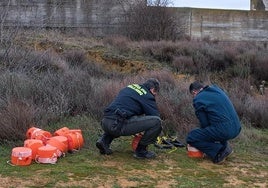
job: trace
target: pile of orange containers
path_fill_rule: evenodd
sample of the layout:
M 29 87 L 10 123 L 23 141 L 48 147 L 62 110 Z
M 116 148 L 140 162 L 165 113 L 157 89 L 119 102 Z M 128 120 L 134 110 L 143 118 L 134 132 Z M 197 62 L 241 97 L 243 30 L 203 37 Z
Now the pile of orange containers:
M 76 151 L 81 149 L 84 143 L 84 140 L 82 135 L 82 131 L 79 129 L 70 129 L 66 127 L 57 130 L 52 134 L 39 128 L 32 127 L 28 129 L 26 135 L 26 139 L 23 147 L 16 147 L 12 149 L 11 160 L 11 164 L 21 166 L 25 166 L 29 165 L 34 161 L 38 163 L 49 164 L 55 164 L 60 157 L 64 157 L 67 152 L 71 152 Z

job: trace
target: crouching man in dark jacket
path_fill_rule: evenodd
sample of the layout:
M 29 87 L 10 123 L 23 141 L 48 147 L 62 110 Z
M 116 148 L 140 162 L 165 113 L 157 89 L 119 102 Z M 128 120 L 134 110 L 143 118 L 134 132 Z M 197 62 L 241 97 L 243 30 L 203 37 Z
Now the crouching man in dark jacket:
M 162 128 L 161 125 L 161 121 L 159 111 L 155 100 L 155 96 L 159 91 L 159 83 L 157 79 L 152 78 L 141 84 L 132 84 L 122 89 L 114 100 L 104 111 L 104 116 L 102 120 L 101 125 L 104 132 L 100 139 L 96 142 L 96 146 L 99 150 L 101 154 L 105 154 L 107 155 L 112 154 L 112 150 L 110 149 L 110 145 L 113 139 L 117 138 L 121 136 L 127 136 L 134 135 L 138 133 L 143 132 L 144 133 L 135 151 L 134 157 L 139 158 L 153 158 L 157 155 L 153 152 L 147 150 L 147 146 L 154 143 L 161 132 Z
M 187 139 L 187 143 L 201 151 L 211 158 L 213 162 L 217 164 L 221 164 L 233 151 L 229 144 L 228 145 L 228 140 L 232 139 L 237 137 L 240 132 L 241 128 L 240 121 L 238 117 L 237 113 L 232 103 L 229 98 L 223 90 L 216 85 L 209 86 L 205 86 L 201 83 L 196 81 L 191 84 L 189 88 L 190 93 L 194 96 L 193 104 L 197 118 L 198 118 L 200 123 L 200 127 L 193 130 L 188 134 Z

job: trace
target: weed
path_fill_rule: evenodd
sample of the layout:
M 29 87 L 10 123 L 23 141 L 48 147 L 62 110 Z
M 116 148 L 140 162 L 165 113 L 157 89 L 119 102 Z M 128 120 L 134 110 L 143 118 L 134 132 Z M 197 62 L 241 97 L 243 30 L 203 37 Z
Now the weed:
M 96 139 L 98 137 L 100 125 L 95 119 L 87 116 L 76 116 L 78 117 L 67 118 L 56 124 L 50 125 L 54 130 L 65 125 L 71 128 L 81 128 L 83 134 L 86 142 L 82 149 L 74 153 L 68 153 L 63 157 L 58 159 L 57 163 L 53 165 L 47 164 L 39 164 L 34 162 L 29 166 L 11 166 L 4 162 L 0 163 L 0 179 L 2 183 L 2 187 L 18 186 L 25 187 L 121 187 L 153 187 L 157 186 L 162 187 L 198 187 L 202 186 L 209 187 L 231 187 L 235 185 L 239 187 L 248 186 L 267 185 L 265 174 L 267 174 L 267 154 L 260 152 L 267 150 L 268 142 L 267 133 L 253 128 L 245 129 L 240 136 L 235 141 L 231 143 L 235 151 L 234 155 L 222 165 L 216 165 L 206 159 L 196 159 L 187 157 L 185 148 L 179 148 L 174 151 L 158 149 L 151 145 L 149 149 L 157 152 L 157 158 L 153 160 L 138 160 L 132 157 L 131 142 L 132 137 L 122 137 L 115 139 L 111 146 L 114 152 L 111 156 L 100 155 L 95 145 Z M 11 146 L 0 146 L 0 161 L 6 161 L 10 160 Z

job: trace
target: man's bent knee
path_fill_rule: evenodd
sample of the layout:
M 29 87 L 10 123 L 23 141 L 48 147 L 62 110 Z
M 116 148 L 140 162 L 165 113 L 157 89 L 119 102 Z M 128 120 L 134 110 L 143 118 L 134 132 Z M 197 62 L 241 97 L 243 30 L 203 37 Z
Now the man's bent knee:
M 190 132 L 189 132 L 188 136 L 187 134 L 186 142 L 190 144 L 191 143 L 193 143 L 197 141 L 197 139 L 195 135 L 197 134 L 195 132 L 197 131 L 193 130 Z

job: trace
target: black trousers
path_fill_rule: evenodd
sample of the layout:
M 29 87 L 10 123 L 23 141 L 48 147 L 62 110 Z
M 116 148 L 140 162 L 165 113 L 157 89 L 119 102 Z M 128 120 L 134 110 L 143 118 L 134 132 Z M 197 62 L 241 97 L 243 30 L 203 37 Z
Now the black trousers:
M 134 135 L 138 133 L 143 132 L 144 134 L 140 141 L 140 144 L 146 146 L 155 142 L 157 138 L 161 132 L 162 128 L 161 123 L 161 119 L 157 116 L 134 116 L 130 118 L 118 123 L 118 119 L 111 117 L 104 117 L 101 124 L 103 131 L 104 129 L 105 134 L 111 136 L 115 138 L 121 136 L 129 136 Z

